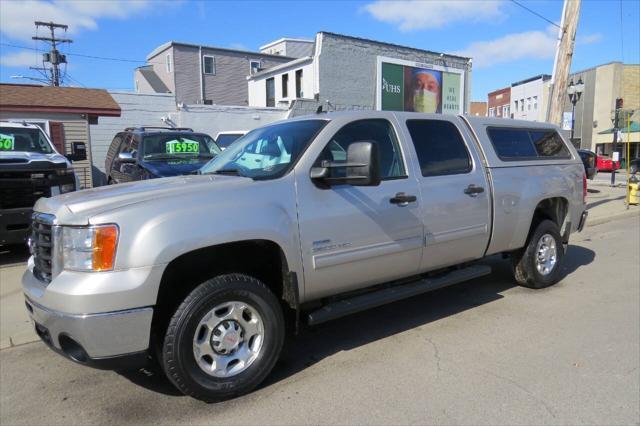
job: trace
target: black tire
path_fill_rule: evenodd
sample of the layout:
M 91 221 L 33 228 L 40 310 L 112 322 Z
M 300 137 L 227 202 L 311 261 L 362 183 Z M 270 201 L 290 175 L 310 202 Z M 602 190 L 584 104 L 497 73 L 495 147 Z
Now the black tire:
M 229 274 L 215 277 L 202 283 L 189 294 L 177 309 L 170 321 L 164 339 L 162 355 L 163 367 L 168 378 L 184 394 L 208 402 L 220 401 L 247 393 L 260 384 L 271 371 L 279 357 L 285 336 L 285 325 L 281 306 L 272 292 L 260 281 L 249 276 L 238 274 Z M 220 303 L 238 301 L 247 303 L 257 310 L 264 324 L 264 339 L 258 357 L 243 371 L 233 376 L 221 378 L 210 375 L 204 372 L 197 363 L 193 351 L 193 341 L 196 330 L 202 318 Z
M 561 279 L 561 272 L 564 255 L 564 249 L 560 232 L 557 225 L 553 222 L 549 220 L 542 220 L 537 225 L 533 231 L 528 237 L 526 247 L 513 254 L 512 258 L 514 275 L 515 279 L 519 285 L 530 288 L 538 289 L 553 285 Z M 536 267 L 537 245 L 540 240 L 544 235 L 549 235 L 555 240 L 556 254 L 556 260 L 555 264 L 549 273 L 545 274 L 540 273 Z

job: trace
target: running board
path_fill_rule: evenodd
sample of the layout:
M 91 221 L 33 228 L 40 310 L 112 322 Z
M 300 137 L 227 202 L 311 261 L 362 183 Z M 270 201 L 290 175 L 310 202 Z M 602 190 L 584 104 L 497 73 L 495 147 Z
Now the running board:
M 475 265 L 453 271 L 437 277 L 423 279 L 405 284 L 389 287 L 369 293 L 363 294 L 346 299 L 330 303 L 308 314 L 308 325 L 315 325 L 339 318 L 347 315 L 418 295 L 465 281 L 477 278 L 491 273 L 491 267 L 483 265 Z

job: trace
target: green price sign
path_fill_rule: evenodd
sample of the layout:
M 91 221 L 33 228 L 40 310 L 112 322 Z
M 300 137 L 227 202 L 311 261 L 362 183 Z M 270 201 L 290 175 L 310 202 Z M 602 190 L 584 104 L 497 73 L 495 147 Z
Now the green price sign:
M 13 151 L 14 149 L 14 140 L 15 140 L 13 135 L 10 135 L 0 134 L 0 151 Z
M 176 154 L 191 153 L 199 153 L 199 142 L 185 140 L 179 141 L 175 140 L 166 142 L 166 153 Z

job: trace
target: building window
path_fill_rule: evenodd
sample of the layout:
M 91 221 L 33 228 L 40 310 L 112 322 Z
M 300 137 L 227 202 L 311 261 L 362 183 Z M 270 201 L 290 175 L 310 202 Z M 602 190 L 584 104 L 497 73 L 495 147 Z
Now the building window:
M 281 88 L 282 98 L 287 98 L 288 96 L 288 74 L 284 74 L 281 76 L 282 90 Z
M 519 111 L 524 112 L 524 99 L 521 99 L 520 102 L 521 106 L 521 110 Z
M 261 63 L 260 60 L 250 60 L 250 74 L 252 75 L 260 71 L 261 67 Z
M 304 94 L 303 95 L 302 86 L 303 70 L 301 69 L 296 71 L 295 75 L 296 93 L 296 98 L 302 98 Z
M 527 110 L 530 111 L 531 109 L 531 98 L 527 98 Z
M 137 79 L 135 79 L 135 92 L 139 92 L 139 80 Z
M 215 60 L 214 56 L 207 55 L 203 55 L 203 74 L 210 75 L 215 75 Z
M 489 108 L 489 117 L 494 117 L 495 115 L 495 113 L 494 108 Z
M 502 109 L 502 115 L 504 118 L 508 118 L 509 116 L 510 106 L 508 105 L 504 105 Z
M 518 111 L 518 107 L 519 103 L 518 100 L 515 100 L 515 109 L 516 113 Z
M 275 107 L 275 81 L 273 77 L 266 80 L 266 106 L 269 107 Z
M 171 54 L 167 54 L 166 57 L 166 69 L 167 73 L 171 73 L 172 71 L 172 58 Z
M 538 106 L 538 98 L 539 97 L 535 96 L 533 98 L 533 106 L 534 110 L 537 110 Z

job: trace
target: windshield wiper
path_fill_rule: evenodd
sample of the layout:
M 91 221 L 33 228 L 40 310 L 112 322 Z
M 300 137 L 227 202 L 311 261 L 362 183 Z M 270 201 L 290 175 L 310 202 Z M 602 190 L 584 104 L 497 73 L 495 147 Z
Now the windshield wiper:
M 210 173 L 212 173 L 213 174 L 230 175 L 241 176 L 245 176 L 241 174 L 239 169 L 220 169 Z

